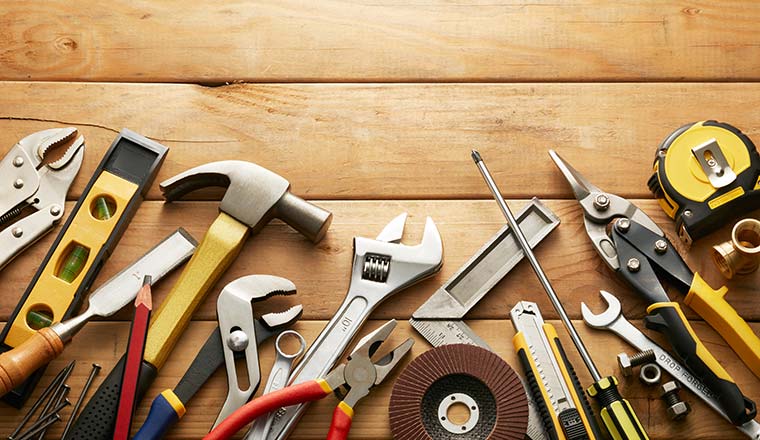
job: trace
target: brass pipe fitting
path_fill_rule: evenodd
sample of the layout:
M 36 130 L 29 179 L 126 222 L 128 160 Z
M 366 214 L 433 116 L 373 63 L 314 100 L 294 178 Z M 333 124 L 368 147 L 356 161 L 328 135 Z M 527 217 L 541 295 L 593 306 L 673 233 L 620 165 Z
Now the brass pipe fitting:
M 760 221 L 752 218 L 747 218 L 736 223 L 733 228 L 730 240 L 712 247 L 712 258 L 718 268 L 725 277 L 730 279 L 737 275 L 745 275 L 756 271 L 760 262 Z

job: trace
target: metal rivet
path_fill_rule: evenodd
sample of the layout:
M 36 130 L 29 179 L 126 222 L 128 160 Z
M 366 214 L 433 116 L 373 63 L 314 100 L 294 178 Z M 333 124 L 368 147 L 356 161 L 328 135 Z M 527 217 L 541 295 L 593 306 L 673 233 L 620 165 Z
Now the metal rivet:
M 240 330 L 237 330 L 230 333 L 227 342 L 228 347 L 232 350 L 238 352 L 246 349 L 248 345 L 249 341 L 248 335 L 244 331 Z
M 19 156 L 18 156 L 14 158 L 12 164 L 16 167 L 20 167 L 24 164 L 24 160 L 23 157 Z
M 23 229 L 19 227 L 16 227 L 12 229 L 12 235 L 17 238 L 20 238 L 23 234 Z
M 627 265 L 627 269 L 631 272 L 638 272 L 640 269 L 640 261 L 636 258 L 632 258 L 628 260 Z
M 598 194 L 595 198 L 593 203 L 595 208 L 601 211 L 602 211 L 606 210 L 609 206 L 610 205 L 610 201 L 609 197 L 605 194 Z
M 683 212 L 683 216 L 686 217 L 691 217 L 693 213 L 692 212 L 691 210 L 686 210 Z
M 50 214 L 54 216 L 56 216 L 60 215 L 61 211 L 61 207 L 57 205 L 53 205 L 50 209 Z
M 24 181 L 21 179 L 16 179 L 13 184 L 16 189 L 19 189 L 23 187 L 24 185 Z
M 660 239 L 656 241 L 654 246 L 656 253 L 660 254 L 664 254 L 667 250 L 668 249 L 668 245 L 666 241 L 662 239 Z
M 616 223 L 617 229 L 621 232 L 626 232 L 629 230 L 630 226 L 630 220 L 626 218 L 620 218 Z
M 665 157 L 667 153 L 667 149 L 662 149 L 658 151 L 658 156 L 661 157 Z

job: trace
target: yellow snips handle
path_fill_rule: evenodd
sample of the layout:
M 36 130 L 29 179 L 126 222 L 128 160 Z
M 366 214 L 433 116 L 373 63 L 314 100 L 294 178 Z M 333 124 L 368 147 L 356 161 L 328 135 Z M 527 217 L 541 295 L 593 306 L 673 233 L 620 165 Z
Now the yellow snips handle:
M 726 340 L 729 345 L 756 376 L 760 379 L 760 340 L 747 323 L 724 298 L 728 290 L 725 286 L 715 290 L 706 283 L 696 272 L 693 281 L 684 302 L 697 313 Z

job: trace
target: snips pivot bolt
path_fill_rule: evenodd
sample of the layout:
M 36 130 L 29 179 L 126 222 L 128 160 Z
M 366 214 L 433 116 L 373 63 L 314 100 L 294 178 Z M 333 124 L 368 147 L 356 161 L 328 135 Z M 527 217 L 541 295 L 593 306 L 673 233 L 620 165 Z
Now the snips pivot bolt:
M 598 210 L 603 211 L 609 208 L 610 202 L 610 201 L 609 197 L 605 194 L 598 194 L 594 199 L 593 203 L 594 207 Z
M 622 219 L 617 220 L 616 224 L 615 224 L 618 230 L 623 233 L 627 232 L 630 228 L 631 224 L 629 219 L 625 218 L 620 218 Z
M 667 251 L 668 247 L 668 245 L 666 241 L 661 239 L 655 242 L 654 247 L 656 253 L 659 254 L 663 254 Z
M 641 264 L 638 258 L 630 258 L 627 262 L 627 268 L 629 271 L 634 273 L 639 271 L 641 267 Z

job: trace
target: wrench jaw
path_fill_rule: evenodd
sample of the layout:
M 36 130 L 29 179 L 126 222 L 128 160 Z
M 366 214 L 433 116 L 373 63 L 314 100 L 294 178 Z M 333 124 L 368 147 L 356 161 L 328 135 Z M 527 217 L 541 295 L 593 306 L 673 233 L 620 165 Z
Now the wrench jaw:
M 441 236 L 433 220 L 427 216 L 422 241 L 418 245 L 412 246 L 394 242 L 375 240 L 362 237 L 354 237 L 354 254 L 350 290 L 372 298 L 379 302 L 387 296 L 412 285 L 438 272 L 442 266 L 443 248 Z M 405 214 L 394 218 L 379 236 L 394 239 L 401 236 L 397 233 L 400 218 L 404 218 Z M 388 232 L 390 225 L 394 231 Z
M 296 290 L 295 285 L 289 280 L 279 277 L 267 275 L 251 275 L 235 280 L 224 287 L 217 300 L 217 314 L 224 355 L 228 384 L 228 393 L 224 403 L 214 424 L 214 428 L 230 414 L 247 402 L 259 386 L 261 376 L 258 355 L 256 324 L 260 321 L 255 319 L 252 304 L 275 295 L 293 295 Z M 297 305 L 281 317 L 271 314 L 263 321 L 267 324 L 284 325 L 294 315 L 299 316 L 302 311 Z M 238 377 L 235 356 L 236 352 L 244 352 L 246 373 L 248 378 L 248 386 L 242 389 Z
M 606 329 L 620 317 L 622 313 L 622 307 L 620 301 L 612 294 L 601 289 L 600 293 L 602 297 L 606 302 L 608 306 L 606 310 L 599 314 L 593 314 L 585 303 L 581 303 L 582 316 L 587 325 L 593 328 L 600 329 Z

